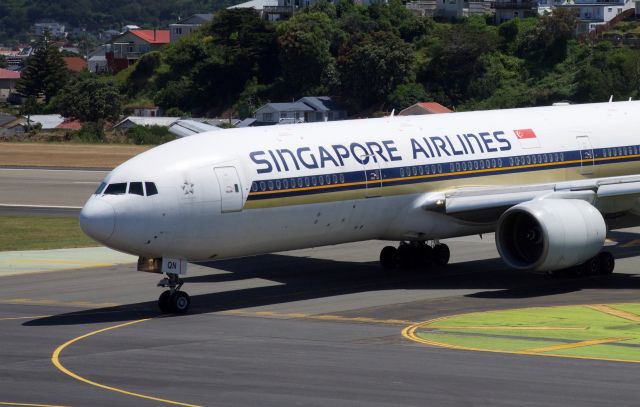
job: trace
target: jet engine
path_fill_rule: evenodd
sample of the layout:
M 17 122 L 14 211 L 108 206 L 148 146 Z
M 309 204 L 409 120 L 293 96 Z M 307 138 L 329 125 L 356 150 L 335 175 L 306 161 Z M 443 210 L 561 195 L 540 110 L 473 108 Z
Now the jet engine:
M 585 201 L 573 199 L 544 199 L 525 202 L 512 207 L 502 214 L 498 222 L 495 236 L 497 248 L 503 260 L 512 268 L 535 271 L 552 271 L 571 267 L 585 262 L 596 255 L 602 249 L 606 236 L 606 227 L 603 217 L 595 207 Z

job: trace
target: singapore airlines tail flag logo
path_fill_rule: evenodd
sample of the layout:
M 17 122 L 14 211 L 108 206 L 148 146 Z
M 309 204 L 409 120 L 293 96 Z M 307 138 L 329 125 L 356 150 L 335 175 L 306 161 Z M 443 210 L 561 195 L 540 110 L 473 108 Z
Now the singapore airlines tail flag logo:
M 519 141 L 522 148 L 536 148 L 540 147 L 538 139 L 536 134 L 533 129 L 521 129 L 517 130 L 513 130 L 516 136 Z

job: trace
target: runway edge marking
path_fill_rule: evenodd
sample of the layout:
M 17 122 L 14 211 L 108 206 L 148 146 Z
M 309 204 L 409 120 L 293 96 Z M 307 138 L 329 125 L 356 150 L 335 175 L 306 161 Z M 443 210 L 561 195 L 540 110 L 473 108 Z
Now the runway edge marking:
M 528 351 L 520 351 L 496 350 L 449 344 L 421 338 L 416 335 L 416 330 L 438 322 L 461 316 L 476 314 L 487 312 L 497 311 L 499 310 L 491 310 L 487 311 L 481 311 L 449 315 L 432 319 L 407 326 L 402 330 L 401 335 L 410 341 L 441 348 L 456 350 L 462 350 L 479 352 L 533 356 L 549 357 L 573 359 L 602 361 L 639 364 L 640 361 L 628 360 L 621 359 L 592 357 L 568 355 L 560 355 L 545 353 L 539 353 Z M 500 310 L 499 311 L 527 310 L 541 307 L 525 307 Z M 581 305 L 587 307 L 600 304 L 575 304 L 577 307 Z M 545 308 L 554 308 L 563 306 L 542 307 Z
M 57 347 L 54 351 L 51 357 L 51 361 L 56 368 L 66 375 L 81 382 L 103 389 L 131 396 L 173 405 L 177 405 L 187 407 L 202 407 L 202 406 L 169 400 L 133 392 L 95 382 L 85 378 L 69 370 L 61 363 L 60 358 L 61 353 L 69 346 L 75 343 L 92 336 L 109 331 L 148 321 L 153 318 L 146 318 L 144 319 L 136 320 L 121 324 L 93 331 L 74 338 Z

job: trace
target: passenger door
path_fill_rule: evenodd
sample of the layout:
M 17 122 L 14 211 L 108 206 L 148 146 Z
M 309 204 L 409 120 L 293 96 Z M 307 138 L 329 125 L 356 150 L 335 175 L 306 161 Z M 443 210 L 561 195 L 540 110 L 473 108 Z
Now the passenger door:
M 243 206 L 243 197 L 242 186 L 236 168 L 231 166 L 224 167 L 217 167 L 214 169 L 216 174 L 220 191 L 221 201 L 221 212 L 224 213 L 241 211 Z
M 581 169 L 580 173 L 583 175 L 588 175 L 593 173 L 594 161 L 594 154 L 592 146 L 590 141 L 589 136 L 578 136 L 576 137 L 580 151 L 581 165 Z

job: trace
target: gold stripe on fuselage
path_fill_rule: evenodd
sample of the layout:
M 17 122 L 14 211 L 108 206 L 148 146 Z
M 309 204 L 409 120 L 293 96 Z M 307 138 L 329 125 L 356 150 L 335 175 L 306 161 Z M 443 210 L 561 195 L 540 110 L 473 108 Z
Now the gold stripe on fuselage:
M 421 179 L 426 182 L 376 187 L 370 185 L 378 185 L 380 181 L 368 181 L 369 190 L 363 188 L 345 191 L 330 191 L 331 186 L 335 188 L 358 185 L 364 185 L 365 181 L 325 186 L 321 186 L 275 191 L 255 192 L 251 195 L 263 195 L 287 192 L 315 190 L 326 190 L 326 192 L 269 199 L 248 200 L 245 204 L 244 209 L 270 208 L 284 206 L 332 202 L 365 198 L 369 195 L 382 196 L 392 196 L 435 192 L 470 187 L 490 187 L 541 184 L 574 180 L 611 177 L 640 173 L 640 161 L 634 161 L 618 163 L 612 163 L 608 161 L 640 157 L 636 155 L 597 158 L 591 174 L 581 174 L 582 168 L 578 166 L 525 172 L 513 172 L 484 176 L 474 176 L 436 181 L 430 179 L 452 176 L 463 176 L 469 174 L 480 174 L 488 172 L 509 171 L 558 165 L 560 163 L 535 164 L 478 170 L 464 171 L 389 179 L 385 179 L 383 183 Z M 564 161 L 562 165 L 581 163 L 580 160 Z

